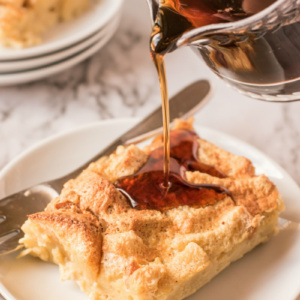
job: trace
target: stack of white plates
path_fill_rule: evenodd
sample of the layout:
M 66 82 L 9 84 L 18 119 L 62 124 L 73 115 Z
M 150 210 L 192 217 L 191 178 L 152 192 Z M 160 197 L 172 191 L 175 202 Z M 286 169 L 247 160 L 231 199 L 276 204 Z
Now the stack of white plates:
M 122 4 L 123 0 L 98 0 L 90 10 L 78 18 L 69 22 L 59 24 L 48 32 L 43 38 L 43 43 L 37 46 L 29 48 L 17 50 L 5 48 L 0 48 L 0 84 L 1 86 L 18 84 L 36 80 L 52 75 L 68 68 L 82 61 L 92 55 L 106 44 L 116 31 L 120 22 Z

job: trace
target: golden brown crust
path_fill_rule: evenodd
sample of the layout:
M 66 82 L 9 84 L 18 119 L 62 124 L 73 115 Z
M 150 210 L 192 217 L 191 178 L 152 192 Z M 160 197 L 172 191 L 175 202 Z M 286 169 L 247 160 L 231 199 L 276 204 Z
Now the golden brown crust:
M 63 252 L 64 258 L 61 264 L 64 265 L 69 261 L 81 268 L 84 276 L 88 276 L 89 280 L 96 280 L 99 274 L 102 249 L 102 236 L 97 218 L 90 214 L 81 214 L 66 212 L 54 211 L 56 212 L 43 212 L 32 215 L 29 216 L 29 222 L 38 226 L 41 230 L 46 232 L 51 238 L 51 240 L 62 246 L 61 252 Z M 49 256 L 47 260 L 53 261 L 52 257 Z M 46 243 L 43 247 L 47 247 Z
M 92 164 L 75 179 L 66 183 L 60 196 L 50 203 L 45 212 L 31 215 L 23 227 L 25 234 L 23 242 L 30 253 L 43 257 L 37 245 L 41 236 L 40 231 L 35 237 L 33 227 L 37 226 L 63 249 L 73 262 L 73 252 L 80 248 L 80 255 L 76 256 L 79 265 L 85 268 L 84 273 L 74 272 L 55 260 L 60 266 L 65 278 L 74 278 L 93 299 L 182 299 L 203 285 L 230 263 L 240 257 L 259 243 L 265 241 L 276 232 L 278 214 L 284 207 L 275 186 L 263 175 L 255 177 L 252 163 L 245 158 L 236 156 L 218 148 L 210 143 L 200 139 L 199 159 L 207 164 L 216 165 L 229 177 L 219 178 L 198 172 L 189 172 L 185 174 L 187 180 L 193 183 L 209 183 L 222 185 L 230 190 L 235 201 L 228 197 L 212 206 L 197 208 L 184 206 L 162 212 L 153 210 L 134 210 L 127 200 L 113 185 L 114 180 L 122 176 L 134 173 L 146 162 L 149 146 L 143 151 L 134 146 L 118 148 L 115 153 Z M 190 129 L 191 124 L 180 121 L 176 126 Z M 157 139 L 151 147 L 157 147 L 161 141 Z M 86 278 L 94 278 L 93 282 Z
M 219 169 L 228 176 L 236 177 L 245 176 L 254 176 L 254 168 L 250 160 L 244 157 L 238 156 L 235 155 L 223 150 L 212 144 L 203 139 L 199 139 L 199 145 L 198 156 L 201 162 L 205 163 L 209 165 L 218 166 Z

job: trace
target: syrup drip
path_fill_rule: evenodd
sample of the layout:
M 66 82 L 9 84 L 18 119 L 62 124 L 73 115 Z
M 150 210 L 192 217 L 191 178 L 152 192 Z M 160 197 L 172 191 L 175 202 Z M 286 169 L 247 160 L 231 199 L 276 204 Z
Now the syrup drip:
M 162 146 L 152 151 L 145 165 L 136 173 L 130 176 L 124 177 L 115 182 L 115 186 L 127 197 L 133 207 L 137 209 L 153 209 L 162 211 L 173 208 L 185 205 L 193 207 L 204 207 L 208 205 L 212 205 L 230 195 L 230 192 L 222 186 L 210 184 L 193 184 L 187 181 L 184 177 L 185 171 L 198 171 L 209 174 L 216 177 L 222 178 L 226 177 L 223 173 L 216 168 L 202 163 L 197 159 L 197 155 L 199 147 L 197 134 L 194 131 L 179 129 L 171 131 L 170 138 L 170 167 L 168 187 L 164 187 L 164 173 L 163 169 L 164 159 L 164 150 Z

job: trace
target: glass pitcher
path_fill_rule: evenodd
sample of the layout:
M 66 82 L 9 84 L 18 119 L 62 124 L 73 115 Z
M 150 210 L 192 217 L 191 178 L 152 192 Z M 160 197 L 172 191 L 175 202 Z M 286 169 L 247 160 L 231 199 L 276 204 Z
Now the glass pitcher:
M 173 50 L 184 45 L 192 46 L 197 53 L 201 56 L 212 71 L 240 92 L 254 98 L 270 101 L 291 101 L 300 100 L 300 0 L 277 0 L 265 9 L 253 15 L 239 21 L 215 24 L 203 26 L 184 33 L 177 39 L 172 48 Z M 159 7 L 159 0 L 148 0 L 152 18 L 154 23 Z

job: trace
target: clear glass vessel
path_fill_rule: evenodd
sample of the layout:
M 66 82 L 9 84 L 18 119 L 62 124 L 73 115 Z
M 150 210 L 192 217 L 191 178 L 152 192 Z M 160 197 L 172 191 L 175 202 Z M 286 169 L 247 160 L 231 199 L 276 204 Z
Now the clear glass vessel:
M 254 98 L 270 101 L 291 101 L 300 100 L 300 0 L 277 0 L 265 9 L 249 17 L 238 21 L 208 25 L 197 28 L 185 33 L 177 39 L 172 50 L 185 45 L 192 46 L 214 73 L 240 92 Z M 155 20 L 160 0 L 149 0 L 153 20 Z

